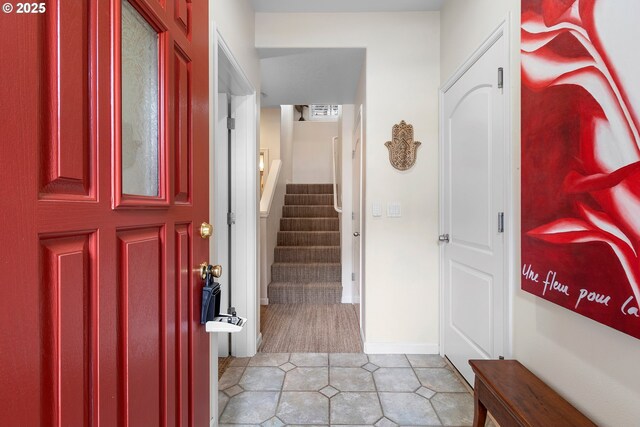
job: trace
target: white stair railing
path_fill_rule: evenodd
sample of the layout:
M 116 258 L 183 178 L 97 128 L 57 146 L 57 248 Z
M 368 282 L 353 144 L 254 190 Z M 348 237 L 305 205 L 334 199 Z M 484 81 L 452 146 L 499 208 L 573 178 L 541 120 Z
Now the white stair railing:
M 333 199 L 334 203 L 333 204 L 334 208 L 338 213 L 342 213 L 342 208 L 338 204 L 338 196 L 336 176 L 337 163 L 336 152 L 336 147 L 338 140 L 338 136 L 332 138 L 332 161 L 333 183 Z

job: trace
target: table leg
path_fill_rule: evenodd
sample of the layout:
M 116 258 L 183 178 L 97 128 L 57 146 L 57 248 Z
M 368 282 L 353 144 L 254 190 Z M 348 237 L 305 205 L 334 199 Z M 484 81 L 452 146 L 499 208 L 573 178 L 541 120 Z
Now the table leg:
M 474 393 L 474 416 L 473 427 L 484 427 L 485 425 L 487 413 L 487 409 L 483 403 L 479 400 L 477 393 Z

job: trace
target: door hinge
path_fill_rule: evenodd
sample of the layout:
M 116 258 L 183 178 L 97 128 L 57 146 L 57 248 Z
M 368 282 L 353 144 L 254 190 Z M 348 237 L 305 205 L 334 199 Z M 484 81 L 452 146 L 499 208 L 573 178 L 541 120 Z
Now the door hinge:
M 235 213 L 231 212 L 230 211 L 227 215 L 227 225 L 234 225 L 236 220 Z
M 498 70 L 498 88 L 501 89 L 503 88 L 504 82 L 504 71 L 502 67 L 499 67 Z
M 498 231 L 499 233 L 503 233 L 504 231 L 504 212 L 499 212 L 498 215 Z
M 352 272 L 351 275 L 351 280 L 354 281 L 355 281 L 355 273 Z
M 351 215 L 352 220 L 355 220 L 355 214 L 353 211 Z
M 235 118 L 227 118 L 227 126 L 228 130 L 234 130 L 236 125 L 235 124 Z

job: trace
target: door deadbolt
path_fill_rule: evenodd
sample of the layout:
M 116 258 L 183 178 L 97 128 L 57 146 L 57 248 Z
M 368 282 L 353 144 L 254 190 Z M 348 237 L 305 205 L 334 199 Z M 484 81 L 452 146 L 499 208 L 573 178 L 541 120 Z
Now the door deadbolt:
M 213 226 L 207 222 L 203 222 L 200 227 L 200 234 L 203 239 L 207 239 L 213 235 Z

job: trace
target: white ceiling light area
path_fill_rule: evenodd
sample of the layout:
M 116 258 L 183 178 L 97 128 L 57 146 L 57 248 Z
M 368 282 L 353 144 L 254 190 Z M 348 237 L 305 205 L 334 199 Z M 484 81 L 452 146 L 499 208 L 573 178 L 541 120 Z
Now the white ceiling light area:
M 255 11 L 261 13 L 330 13 L 334 12 L 338 13 L 345 12 L 391 12 L 414 11 L 438 11 L 442 6 L 444 0 L 250 0 L 253 6 Z
M 273 107 L 281 105 L 320 104 L 331 104 L 338 105 L 354 103 L 358 84 L 365 61 L 365 48 L 292 49 L 278 49 L 258 48 L 261 59 L 261 106 L 266 107 Z

